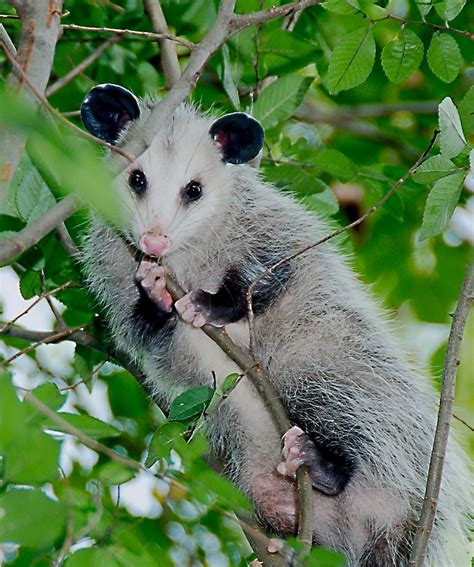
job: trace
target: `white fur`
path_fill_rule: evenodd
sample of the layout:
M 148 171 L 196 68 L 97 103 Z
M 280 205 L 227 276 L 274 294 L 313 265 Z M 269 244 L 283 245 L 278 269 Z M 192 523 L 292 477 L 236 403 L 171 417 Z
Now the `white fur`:
M 328 430 L 349 448 L 358 462 L 357 470 L 344 491 L 335 498 L 315 492 L 315 542 L 344 550 L 352 566 L 375 565 L 366 558 L 384 535 L 391 560 L 379 565 L 407 565 L 407 534 L 413 531 L 423 496 L 436 417 L 436 398 L 428 378 L 411 367 L 394 339 L 385 318 L 331 241 L 298 257 L 292 264 L 293 274 L 285 290 L 256 322 L 256 357 L 264 365 L 289 410 Z M 252 168 L 222 164 L 218 150 L 207 134 L 211 119 L 198 115 L 191 107 L 181 106 L 139 161 L 149 180 L 149 188 L 143 198 L 135 198 L 126 187 L 127 174 L 118 189 L 123 209 L 123 230 L 134 243 L 146 231 L 159 226 L 173 243 L 165 261 L 185 290 L 217 291 L 227 268 L 237 266 L 250 283 L 264 268 L 256 261 L 262 246 L 274 261 L 328 233 L 329 227 L 319 218 L 305 211 L 293 198 L 262 182 Z M 200 331 L 178 321 L 171 343 L 164 345 L 159 337 L 140 336 L 133 328 L 133 309 L 139 295 L 133 282 L 136 263 L 115 231 L 96 219 L 84 244 L 82 259 L 90 287 L 105 308 L 114 341 L 141 364 L 149 381 L 165 403 L 183 388 L 202 383 L 212 385 L 212 370 L 220 381 L 237 367 Z M 291 529 L 294 518 L 294 489 L 289 481 L 275 477 L 274 470 L 280 459 L 280 441 L 269 415 L 252 386 L 244 379 L 212 419 L 211 439 L 216 450 L 227 452 L 231 476 L 255 501 L 263 516 L 283 532 Z M 431 537 L 426 565 L 459 567 L 466 558 L 465 520 L 470 500 L 466 458 L 452 439 L 448 451 L 436 523 Z M 180 202 L 179 191 L 190 179 L 199 179 L 204 188 L 204 198 L 187 208 Z M 248 345 L 248 330 L 241 323 L 228 329 L 245 349 Z M 446 541 L 456 541 L 462 559 L 448 555 Z M 130 129 L 140 128 L 140 121 Z

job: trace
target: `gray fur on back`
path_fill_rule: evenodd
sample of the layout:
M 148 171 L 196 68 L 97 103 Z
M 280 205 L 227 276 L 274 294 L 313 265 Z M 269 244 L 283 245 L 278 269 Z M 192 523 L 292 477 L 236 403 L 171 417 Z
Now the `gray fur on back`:
M 389 324 L 333 243 L 328 242 L 291 261 L 291 275 L 282 293 L 256 321 L 257 343 L 254 356 L 263 364 L 289 410 L 290 418 L 338 441 L 357 462 L 356 471 L 343 492 L 334 498 L 315 492 L 315 543 L 344 550 L 352 566 L 407 565 L 407 552 L 423 498 L 437 411 L 437 400 L 428 378 L 411 367 L 394 339 Z M 216 207 L 194 233 L 192 222 L 182 224 L 186 234 L 181 246 L 164 259 L 186 291 L 200 289 L 216 292 L 227 269 L 238 268 L 249 283 L 264 269 L 259 259 L 263 251 L 270 263 L 330 232 L 328 225 L 289 196 L 262 182 L 257 172 L 248 166 L 223 166 L 206 135 L 211 120 L 198 116 L 192 108 L 184 106 L 177 110 L 157 148 L 152 146 L 142 162 L 145 170 L 163 166 L 163 152 L 167 152 L 166 168 L 184 168 L 195 148 L 186 146 L 202 139 L 202 163 L 207 163 L 208 175 L 226 175 Z M 236 367 L 199 331 L 178 320 L 169 337 L 141 332 L 134 322 L 134 308 L 139 296 L 133 280 L 137 265 L 117 232 L 95 218 L 83 244 L 81 258 L 89 287 L 104 308 L 114 342 L 142 366 L 148 380 L 165 405 L 182 389 L 199 384 L 212 384 L 212 369 L 220 381 Z M 240 383 L 211 420 L 211 442 L 217 451 L 227 451 L 231 475 L 240 487 L 265 508 L 252 493 L 252 479 L 259 462 L 274 467 L 279 461 L 280 441 L 267 412 L 248 383 Z M 459 566 L 464 559 L 455 559 L 451 551 L 467 547 L 464 522 L 470 499 L 465 457 L 452 439 L 446 460 L 436 523 L 430 541 L 426 565 Z M 243 322 L 229 325 L 229 332 L 243 348 L 248 348 L 248 330 Z M 176 190 L 157 184 L 153 189 L 156 203 Z M 383 544 L 386 550 L 378 554 L 373 551 Z M 129 205 L 125 217 L 135 214 Z M 124 233 L 132 233 L 125 221 Z

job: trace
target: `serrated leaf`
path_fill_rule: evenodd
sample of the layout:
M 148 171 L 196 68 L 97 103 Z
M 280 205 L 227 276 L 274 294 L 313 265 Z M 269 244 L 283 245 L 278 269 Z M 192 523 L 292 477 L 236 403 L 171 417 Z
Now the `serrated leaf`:
M 434 5 L 437 12 L 440 17 L 445 21 L 451 21 L 459 14 L 466 4 L 466 0 L 437 0 Z
M 289 75 L 279 79 L 263 90 L 256 102 L 253 109 L 253 114 L 255 118 L 261 122 L 264 128 L 271 128 L 292 116 L 295 111 L 301 103 L 312 81 L 310 78 L 293 75 Z
M 22 490 L 12 489 L 0 496 L 0 542 L 12 542 L 26 547 L 38 549 L 51 547 L 62 533 L 65 527 L 66 514 L 63 505 L 52 500 L 39 490 Z
M 317 212 L 323 216 L 331 216 L 335 214 L 339 211 L 339 203 L 333 190 L 323 182 L 319 180 L 325 187 L 325 189 L 317 194 L 309 195 L 304 199 L 303 204 L 308 208 Z
M 26 272 L 21 276 L 19 284 L 22 297 L 27 300 L 33 297 L 41 294 L 42 290 L 42 286 L 40 273 L 36 271 L 31 270 Z
M 427 58 L 430 68 L 435 75 L 445 83 L 449 83 L 455 80 L 461 70 L 462 62 L 462 57 L 456 40 L 450 35 L 446 33 L 435 33 L 432 38 L 427 54 Z
M 214 389 L 207 386 L 199 386 L 185 391 L 174 399 L 169 410 L 169 419 L 174 421 L 181 420 L 186 420 L 201 415 L 207 407 L 214 393 Z
M 80 430 L 81 432 L 94 439 L 98 439 L 119 436 L 121 433 L 115 427 L 96 418 L 88 415 L 82 415 L 62 412 L 57 415 L 70 425 Z M 68 429 L 52 421 L 47 421 L 43 426 L 47 429 L 68 433 L 69 433 Z
M 355 163 L 352 161 L 340 151 L 331 149 L 328 149 L 318 153 L 313 162 L 315 166 L 322 170 L 327 172 L 336 177 L 342 180 L 350 180 L 358 174 L 359 170 Z
M 357 13 L 358 9 L 354 7 L 345 0 L 327 0 L 321 4 L 322 7 L 331 12 L 343 15 L 352 15 Z
M 442 233 L 447 226 L 452 216 L 459 199 L 462 189 L 462 184 L 466 174 L 465 172 L 459 172 L 439 180 L 435 183 L 428 196 L 423 216 L 423 220 L 420 232 L 420 239 L 425 239 Z
M 428 14 L 431 9 L 433 5 L 433 0 L 415 0 L 415 2 L 421 15 L 423 18 Z
M 455 106 L 450 97 L 446 97 L 440 104 L 438 108 L 439 122 L 440 131 L 439 140 L 441 152 L 444 157 L 451 158 L 455 157 L 461 153 L 465 148 L 467 144 L 463 131 L 458 111 Z
M 187 428 L 185 424 L 177 422 L 167 422 L 158 428 L 151 439 L 148 450 L 148 454 L 144 465 L 149 468 L 160 458 L 168 458 L 171 451 L 176 447 L 179 449 L 185 446 L 183 435 Z
M 472 85 L 458 106 L 458 110 L 463 128 L 463 130 L 468 137 L 474 134 L 474 87 Z
M 346 36 L 338 43 L 333 52 L 329 63 L 328 74 L 328 83 L 331 94 L 336 94 L 341 91 L 349 89 L 358 85 L 365 81 L 371 72 L 375 58 L 375 43 L 370 26 L 355 30 Z
M 43 214 L 50 208 L 55 205 L 56 201 L 53 195 L 41 176 L 32 163 L 26 152 L 23 152 L 20 162 L 11 183 L 14 194 L 14 203 L 18 214 L 25 222 L 31 222 Z
M 436 180 L 449 175 L 457 171 L 455 166 L 450 159 L 443 155 L 437 155 L 428 159 L 419 166 L 413 175 L 413 179 L 418 183 L 431 183 Z
M 398 37 L 391 42 L 387 44 L 383 50 L 381 59 L 383 68 L 386 75 L 392 82 L 397 83 L 407 80 L 419 67 L 423 58 L 424 48 L 422 42 L 414 32 L 405 28 L 400 33 Z

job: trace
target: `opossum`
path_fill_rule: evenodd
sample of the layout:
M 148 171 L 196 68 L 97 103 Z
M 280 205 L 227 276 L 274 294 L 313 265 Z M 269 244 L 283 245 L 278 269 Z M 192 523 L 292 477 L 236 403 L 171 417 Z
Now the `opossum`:
M 253 502 L 262 521 L 278 534 L 294 534 L 297 526 L 297 501 L 294 473 L 299 464 L 309 464 L 313 483 L 314 519 L 313 544 L 343 551 L 350 566 L 406 566 L 423 499 L 436 419 L 437 401 L 429 379 L 412 367 L 394 337 L 389 323 L 334 242 L 328 242 L 292 259 L 260 280 L 253 292 L 255 339 L 252 353 L 266 371 L 283 402 L 293 427 L 282 442 L 270 414 L 250 382 L 244 378 L 209 419 L 211 447 L 225 458 L 228 475 Z M 250 162 L 259 156 L 265 138 L 262 126 L 246 113 L 234 113 L 215 119 L 184 102 L 172 114 L 144 154 L 126 169 L 116 187 L 121 220 L 113 226 L 94 216 L 80 255 L 88 285 L 103 306 L 114 343 L 139 363 L 152 389 L 166 407 L 178 393 L 191 386 L 219 384 L 229 373 L 241 370 L 198 328 L 206 323 L 224 326 L 235 342 L 249 352 L 249 331 L 246 293 L 250 284 L 277 261 L 328 233 L 330 225 L 316 214 L 307 212 L 295 198 L 264 182 Z M 449 549 L 467 550 L 465 526 L 469 496 L 466 456 L 452 438 L 448 449 L 437 514 L 425 565 L 462 565 Z M 147 120 L 151 107 L 120 86 L 107 84 L 93 87 L 82 103 L 82 119 L 88 131 L 112 144 L 123 145 Z M 165 265 L 188 294 L 175 304 L 165 285 Z M 130 249 L 141 251 L 141 261 Z

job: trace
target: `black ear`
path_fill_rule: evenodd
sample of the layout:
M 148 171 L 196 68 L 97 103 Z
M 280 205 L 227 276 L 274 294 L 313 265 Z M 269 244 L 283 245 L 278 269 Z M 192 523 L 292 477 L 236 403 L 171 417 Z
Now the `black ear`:
M 138 118 L 140 114 L 139 106 L 136 98 L 130 91 L 118 85 L 110 84 L 103 84 L 95 87 L 87 94 L 81 106 L 81 115 L 84 126 L 95 136 L 104 140 L 112 144 L 116 144 L 119 138 L 120 133 L 129 122 Z
M 264 137 L 264 130 L 260 123 L 249 115 L 245 113 L 235 113 L 226 115 L 216 120 L 211 126 L 209 132 L 214 141 L 217 143 L 221 150 L 224 162 L 234 164 L 240 164 L 245 163 L 255 158 L 263 147 Z

